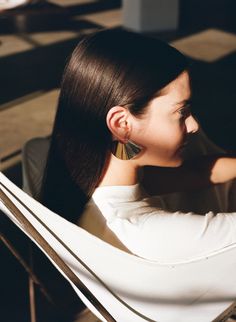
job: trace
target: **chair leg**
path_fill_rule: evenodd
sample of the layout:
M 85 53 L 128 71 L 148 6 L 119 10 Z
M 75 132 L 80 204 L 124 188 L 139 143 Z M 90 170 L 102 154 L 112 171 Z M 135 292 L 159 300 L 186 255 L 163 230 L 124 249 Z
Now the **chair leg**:
M 29 283 L 29 294 L 30 312 L 30 321 L 33 322 L 37 322 L 36 313 L 36 308 L 35 295 L 35 291 L 34 282 L 30 275 L 29 274 L 29 279 L 28 277 Z M 29 244 L 29 264 L 32 271 L 33 273 L 33 253 L 32 246 L 33 245 Z
M 18 252 L 8 239 L 0 232 L 0 239 L 3 243 L 9 250 L 12 254 L 22 266 L 35 284 L 39 287 L 39 289 L 46 298 L 50 304 L 51 303 L 54 307 L 58 307 L 57 306 L 50 295 L 47 290 L 43 284 L 36 275 L 31 268 L 25 261 Z

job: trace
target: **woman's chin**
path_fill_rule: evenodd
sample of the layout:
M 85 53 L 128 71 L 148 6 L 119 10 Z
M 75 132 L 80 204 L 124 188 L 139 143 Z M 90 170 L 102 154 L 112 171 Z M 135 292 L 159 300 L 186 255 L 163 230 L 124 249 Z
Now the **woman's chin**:
M 165 167 L 178 167 L 182 165 L 183 163 L 183 159 L 181 158 L 182 159 L 174 160 L 173 160 L 166 164 Z
M 184 158 L 182 155 L 182 154 L 177 153 L 171 156 L 162 157 L 153 155 L 142 160 L 143 161 L 139 164 L 142 166 L 148 166 L 167 167 L 178 167 L 182 165 L 184 160 Z
M 169 160 L 170 161 L 165 163 L 167 164 L 163 166 L 170 167 L 178 167 L 182 165 L 184 160 L 183 156 L 182 155 L 178 155 L 174 157 Z
M 166 160 L 162 162 L 160 162 L 160 160 L 154 163 L 154 161 L 151 165 L 150 163 L 151 166 L 166 167 L 173 167 L 173 168 L 181 166 L 183 163 L 183 159 L 181 158 L 177 158 L 179 159 L 175 158 L 177 159 Z

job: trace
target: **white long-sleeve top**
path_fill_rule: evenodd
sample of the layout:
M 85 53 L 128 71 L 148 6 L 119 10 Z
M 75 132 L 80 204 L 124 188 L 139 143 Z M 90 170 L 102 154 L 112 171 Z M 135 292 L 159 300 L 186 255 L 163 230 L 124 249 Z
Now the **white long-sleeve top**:
M 104 216 L 106 225 L 129 251 L 143 258 L 167 262 L 173 262 L 197 258 L 202 256 L 206 256 L 214 251 L 221 249 L 236 242 L 236 212 L 228 213 L 217 213 L 209 212 L 204 215 L 197 214 L 190 212 L 186 213 L 180 212 L 170 212 L 163 210 L 165 206 L 162 199 L 158 196 L 154 197 L 149 197 L 138 184 L 130 186 L 108 186 L 98 187 L 95 191 L 85 211 L 86 218 L 93 224 L 99 212 Z M 95 211 L 98 207 L 99 211 Z

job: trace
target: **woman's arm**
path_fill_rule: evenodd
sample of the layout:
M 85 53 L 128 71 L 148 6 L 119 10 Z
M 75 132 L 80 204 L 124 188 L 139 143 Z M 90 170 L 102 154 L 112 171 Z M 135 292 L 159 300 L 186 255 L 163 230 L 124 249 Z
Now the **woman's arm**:
M 189 160 L 184 162 L 182 166 L 175 168 L 153 167 L 147 166 L 143 168 L 143 175 L 141 181 L 146 191 L 151 194 L 165 194 L 204 188 L 213 184 L 220 184 L 236 178 L 236 156 L 216 155 L 211 155 L 209 156 L 203 156 Z

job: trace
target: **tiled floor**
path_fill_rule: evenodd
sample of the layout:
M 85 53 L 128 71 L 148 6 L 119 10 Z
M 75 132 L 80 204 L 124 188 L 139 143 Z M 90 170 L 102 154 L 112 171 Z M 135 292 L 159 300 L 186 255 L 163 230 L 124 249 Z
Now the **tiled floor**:
M 7 157 L 15 154 L 13 153 L 20 150 L 26 141 L 33 137 L 44 136 L 48 136 L 51 132 L 55 114 L 59 90 L 54 90 L 47 93 L 43 93 L 37 97 L 23 102 L 2 111 L 0 115 L 0 160 L 8 159 Z M 8 140 L 5 140 L 7 136 Z
M 67 58 L 79 40 L 82 35 L 104 27 L 118 27 L 122 25 L 122 11 L 116 1 L 111 1 L 106 5 L 101 0 L 101 11 L 94 6 L 99 1 L 91 0 L 50 0 L 52 6 L 47 13 L 45 7 L 44 14 L 37 12 L 27 15 L 18 12 L 17 16 L 12 15 L 8 17 L 0 16 L 0 87 L 1 91 L 0 100 L 0 158 L 4 160 L 2 166 L 11 178 L 20 184 L 20 151 L 25 141 L 32 137 L 48 135 L 51 131 L 58 94 L 58 89 L 63 69 Z M 209 23 L 202 18 L 202 25 L 197 25 L 193 28 L 191 21 L 197 21 L 198 9 L 190 8 L 186 1 L 189 12 L 182 11 L 181 29 L 177 32 L 161 33 L 152 33 L 153 36 L 159 37 L 170 42 L 190 57 L 193 82 L 193 110 L 201 122 L 204 129 L 213 140 L 222 147 L 236 151 L 235 131 L 236 109 L 235 73 L 236 69 L 236 29 L 226 12 L 220 12 L 216 4 Z M 17 274 L 18 281 L 12 275 L 5 284 L 5 291 L 9 296 L 1 304 L 7 308 L 7 300 L 19 310 L 18 319 L 14 316 L 10 322 L 29 322 L 28 314 L 23 316 L 28 309 L 26 300 L 23 304 L 23 309 L 19 309 L 19 297 L 26 292 L 25 287 L 19 287 L 20 295 L 15 291 L 20 279 L 25 280 L 24 272 Z M 6 261 L 4 271 L 5 276 L 8 270 L 8 265 L 14 268 L 9 271 L 20 270 L 19 266 L 4 252 L 3 257 Z M 59 322 L 58 317 L 51 315 L 50 322 Z M 205 17 L 211 10 L 211 4 L 204 11 Z M 22 236 L 14 230 L 14 236 L 20 240 Z M 63 11 L 56 11 L 54 15 L 52 9 L 58 10 L 59 6 Z M 66 11 L 69 6 L 73 6 L 73 11 Z M 47 322 L 45 318 L 36 322 Z
M 28 42 L 20 37 L 16 35 L 1 35 L 0 38 L 0 57 L 9 56 L 7 55 L 15 54 L 19 53 L 23 51 L 32 49 L 33 48 L 32 44 Z
M 194 59 L 210 63 L 222 59 L 228 55 L 233 54 L 236 50 L 236 34 L 231 33 L 216 29 L 207 29 L 197 33 L 177 40 L 172 42 L 173 46 L 174 46 L 185 54 Z
M 96 24 L 100 25 L 107 28 L 117 27 L 122 25 L 122 11 L 121 9 L 118 9 L 114 10 L 109 10 L 105 12 L 90 14 L 77 17 L 73 18 L 75 19 L 79 19 L 80 20 L 81 18 L 93 23 Z

